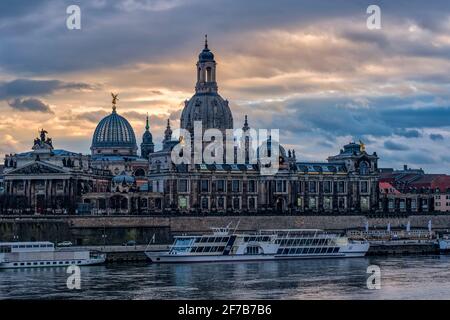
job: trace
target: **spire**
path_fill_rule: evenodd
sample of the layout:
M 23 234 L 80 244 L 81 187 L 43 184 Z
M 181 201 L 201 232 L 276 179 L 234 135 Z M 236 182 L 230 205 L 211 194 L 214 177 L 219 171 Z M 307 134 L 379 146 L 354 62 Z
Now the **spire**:
M 246 131 L 250 129 L 249 125 L 248 124 L 248 119 L 247 115 L 245 115 L 245 119 L 243 128 L 241 129 L 244 131 Z
M 149 131 L 150 127 L 149 124 L 149 117 L 147 112 L 145 131 L 142 138 L 141 149 L 141 155 L 142 157 L 147 159 L 149 158 L 149 154 L 154 152 L 154 148 L 153 139 L 151 132 Z
M 205 34 L 205 50 L 208 50 L 208 43 L 207 34 Z
M 149 124 L 149 117 L 147 112 L 146 121 L 146 126 L 145 127 L 146 131 L 149 131 L 149 127 L 150 129 Z
M 170 125 L 170 119 L 167 119 L 167 126 L 165 132 L 164 142 L 168 142 L 172 140 L 172 131 Z

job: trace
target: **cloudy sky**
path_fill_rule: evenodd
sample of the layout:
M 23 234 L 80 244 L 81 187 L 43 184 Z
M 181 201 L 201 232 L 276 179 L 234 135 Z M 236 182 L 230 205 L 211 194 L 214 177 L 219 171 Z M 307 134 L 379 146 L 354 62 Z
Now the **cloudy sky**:
M 258 128 L 279 128 L 285 148 L 295 148 L 299 159 L 323 161 L 327 156 L 337 153 L 344 143 L 361 140 L 366 143 L 368 152 L 376 151 L 380 158 L 380 166 L 401 167 L 404 163 L 431 172 L 450 172 L 450 1 L 441 1 L 289 0 L 273 1 L 259 0 L 123 0 L 55 1 L 1 0 L 0 7 L 0 154 L 29 150 L 39 128 L 44 127 L 53 139 L 55 147 L 88 153 L 92 134 L 98 121 L 111 111 L 111 91 L 120 93 L 118 111 L 132 123 L 139 141 L 143 132 L 146 112 L 150 113 L 152 133 L 157 144 L 162 138 L 165 119 L 170 118 L 176 128 L 184 100 L 192 96 L 195 83 L 195 63 L 206 33 L 218 64 L 218 82 L 221 95 L 230 101 L 236 127 L 241 127 L 244 115 L 248 114 L 251 126 Z M 81 7 L 81 30 L 67 30 L 66 25 L 66 7 L 75 3 Z M 371 3 L 381 6 L 382 29 L 368 31 L 366 9 Z

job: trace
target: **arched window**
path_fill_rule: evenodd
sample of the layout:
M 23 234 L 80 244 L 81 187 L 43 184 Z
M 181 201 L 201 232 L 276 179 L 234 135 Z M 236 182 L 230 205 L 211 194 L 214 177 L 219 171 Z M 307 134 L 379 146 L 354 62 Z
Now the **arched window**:
M 211 67 L 207 67 L 206 70 L 206 82 L 211 82 L 212 80 L 212 71 Z
M 145 177 L 146 175 L 145 170 L 141 168 L 139 168 L 134 172 L 134 176 L 137 177 Z
M 361 162 L 359 167 L 360 175 L 365 175 L 369 174 L 369 167 L 367 162 L 363 161 L 364 162 Z

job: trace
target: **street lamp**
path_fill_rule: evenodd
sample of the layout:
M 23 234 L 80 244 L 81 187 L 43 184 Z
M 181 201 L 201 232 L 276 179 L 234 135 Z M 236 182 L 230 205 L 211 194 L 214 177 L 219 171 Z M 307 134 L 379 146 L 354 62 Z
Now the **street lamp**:
M 104 248 L 106 245 L 106 237 L 107 239 L 106 231 L 106 227 L 104 226 L 103 232 L 102 236 L 104 244 Z

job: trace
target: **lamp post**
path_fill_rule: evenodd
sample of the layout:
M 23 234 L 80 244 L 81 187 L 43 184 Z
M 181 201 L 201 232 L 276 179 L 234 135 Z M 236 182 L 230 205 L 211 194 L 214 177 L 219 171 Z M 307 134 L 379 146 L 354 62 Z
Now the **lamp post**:
M 106 233 L 106 229 L 104 226 L 103 234 L 102 235 L 104 246 L 105 248 L 106 244 L 106 240 L 107 236 Z

